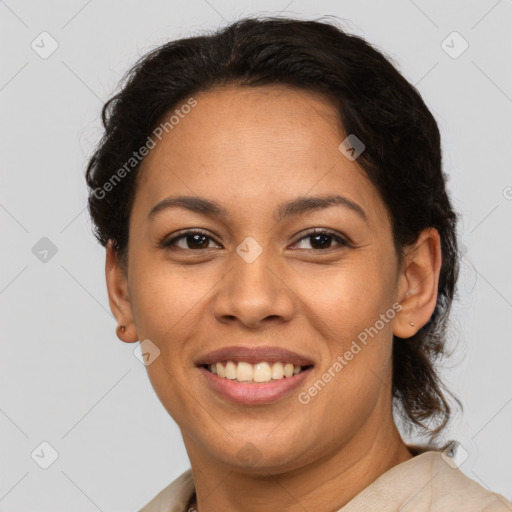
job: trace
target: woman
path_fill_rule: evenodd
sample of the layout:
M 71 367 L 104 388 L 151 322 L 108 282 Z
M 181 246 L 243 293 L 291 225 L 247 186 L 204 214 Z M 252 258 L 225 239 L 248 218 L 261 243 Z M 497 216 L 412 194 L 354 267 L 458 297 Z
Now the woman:
M 497 511 L 512 510 L 503 496 L 489 492 L 459 471 L 450 447 L 434 445 L 450 418 L 450 405 L 433 363 L 444 354 L 446 324 L 458 274 L 457 218 L 446 192 L 437 124 L 419 95 L 386 58 L 363 40 L 332 24 L 279 18 L 241 20 L 211 35 L 171 41 L 144 56 L 128 74 L 119 93 L 103 107 L 105 134 L 88 165 L 89 206 L 98 239 L 106 248 L 106 276 L 110 306 L 119 323 L 117 336 L 128 344 L 139 340 L 149 378 L 163 405 L 179 426 L 192 467 L 144 507 L 142 511 L 256 511 L 272 509 L 281 511 L 432 510 Z M 430 437 L 431 444 L 413 447 L 403 441 L 394 418 Z

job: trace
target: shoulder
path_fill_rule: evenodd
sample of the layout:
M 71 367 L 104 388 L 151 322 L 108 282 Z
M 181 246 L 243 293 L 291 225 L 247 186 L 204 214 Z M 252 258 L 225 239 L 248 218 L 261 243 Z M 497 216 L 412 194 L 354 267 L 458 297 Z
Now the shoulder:
M 137 512 L 186 512 L 186 507 L 195 490 L 191 469 L 188 469 L 166 487 L 141 509 Z
M 392 468 L 378 478 L 338 512 L 356 512 L 378 510 L 382 512 L 393 512 L 397 510 L 404 512 L 512 512 L 512 504 L 502 496 L 490 491 L 463 473 L 448 454 L 439 450 L 427 450 Z
M 468 476 L 458 468 L 444 452 L 427 452 L 425 462 L 431 464 L 433 502 L 436 506 L 436 510 L 447 510 L 455 506 L 468 512 L 501 512 L 512 511 L 512 504 L 504 497 L 499 494 L 490 491 Z

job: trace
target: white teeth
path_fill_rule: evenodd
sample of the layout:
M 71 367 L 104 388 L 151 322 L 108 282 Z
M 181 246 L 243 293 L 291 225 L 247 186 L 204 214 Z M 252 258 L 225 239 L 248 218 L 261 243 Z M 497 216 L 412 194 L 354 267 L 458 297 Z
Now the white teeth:
M 217 362 L 219 363 L 216 363 L 217 374 L 221 377 L 225 377 L 225 368 L 221 362 Z
M 291 363 L 275 362 L 277 363 L 260 362 L 253 365 L 249 363 L 241 361 L 238 362 L 230 360 L 226 362 L 218 362 L 207 366 L 209 370 L 220 377 L 226 378 L 240 382 L 268 382 L 272 380 L 278 380 L 291 377 L 298 374 L 302 371 L 302 367 Z
M 284 375 L 283 364 L 279 362 L 272 364 L 272 369 L 271 378 L 277 380 L 283 378 Z
M 236 366 L 233 361 L 228 361 L 225 368 L 225 377 L 232 380 L 237 378 L 237 371 Z M 216 363 L 219 364 L 221 363 Z
M 237 366 L 236 375 L 237 380 L 240 381 L 249 381 L 253 379 L 253 369 L 251 364 L 244 362 L 239 362 Z
M 292 376 L 293 374 L 294 368 L 293 364 L 289 363 L 288 363 L 284 365 L 284 376 L 288 378 Z
M 254 365 L 253 372 L 253 380 L 257 382 L 263 382 L 270 381 L 272 377 L 271 376 L 271 369 L 269 363 L 264 362 Z M 299 369 L 300 372 L 300 366 Z

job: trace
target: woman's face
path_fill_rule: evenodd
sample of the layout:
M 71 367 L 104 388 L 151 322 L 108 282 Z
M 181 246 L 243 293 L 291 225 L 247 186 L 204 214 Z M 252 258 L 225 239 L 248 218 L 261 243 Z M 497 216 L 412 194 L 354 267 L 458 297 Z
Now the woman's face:
M 134 339 L 151 340 L 161 353 L 147 367 L 149 378 L 162 403 L 180 427 L 190 456 L 199 453 L 205 458 L 252 471 L 295 468 L 327 456 L 350 444 L 364 447 L 391 418 L 391 354 L 393 331 L 399 314 L 396 305 L 406 291 L 400 278 L 388 212 L 377 190 L 354 161 L 349 160 L 338 148 L 346 136 L 337 125 L 335 108 L 322 96 L 281 86 L 253 88 L 224 88 L 195 95 L 197 103 L 161 140 L 143 162 L 129 225 L 127 289 Z M 274 369 L 276 379 L 266 383 L 240 382 L 216 375 L 200 364 L 234 360 L 228 372 L 237 371 L 237 363 L 268 362 L 257 367 L 241 364 L 239 378 L 268 379 Z M 180 206 L 154 206 L 176 196 L 194 197 L 218 205 L 218 210 Z M 279 362 L 309 366 L 296 376 L 280 378 Z M 345 198 L 322 206 L 317 199 L 330 196 Z M 163 244 L 186 231 L 193 232 L 167 246 Z M 291 351 L 298 355 L 278 353 L 280 349 Z M 221 348 L 228 352 L 208 356 Z

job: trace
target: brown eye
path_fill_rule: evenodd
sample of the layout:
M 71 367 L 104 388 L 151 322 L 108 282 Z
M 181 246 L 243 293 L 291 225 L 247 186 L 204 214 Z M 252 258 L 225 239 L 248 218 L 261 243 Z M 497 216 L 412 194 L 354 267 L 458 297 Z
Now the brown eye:
M 169 240 L 162 243 L 162 247 L 168 248 L 173 247 L 178 247 L 179 249 L 188 250 L 208 249 L 208 243 L 213 239 L 209 236 L 199 231 L 189 231 L 179 234 L 181 235 L 176 236 Z M 181 241 L 183 238 L 184 242 L 182 245 L 178 245 L 178 241 Z
M 313 250 L 317 250 L 321 251 L 327 249 L 331 249 L 333 241 L 337 243 L 342 246 L 350 246 L 350 243 L 344 238 L 334 232 L 326 230 L 321 231 L 315 231 L 308 234 L 300 239 L 296 244 L 308 239 L 310 240 L 310 244 Z
M 171 249 L 175 248 L 181 250 L 189 250 L 196 251 L 210 249 L 209 243 L 215 240 L 205 233 L 200 231 L 187 231 L 181 233 L 174 237 L 161 243 L 161 247 Z M 295 243 L 294 245 L 301 243 L 305 240 L 309 240 L 310 248 L 314 251 L 323 251 L 331 249 L 336 245 L 346 247 L 352 246 L 349 241 L 337 233 L 329 230 L 319 230 L 308 233 Z M 308 247 L 299 247 L 299 249 L 308 249 Z

